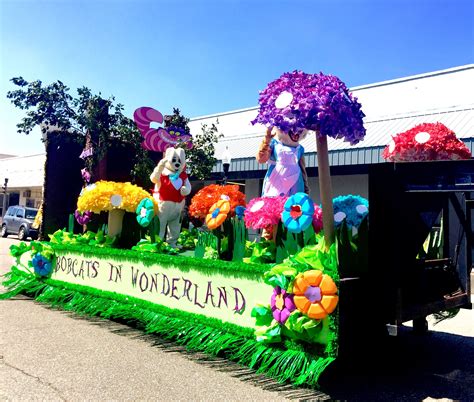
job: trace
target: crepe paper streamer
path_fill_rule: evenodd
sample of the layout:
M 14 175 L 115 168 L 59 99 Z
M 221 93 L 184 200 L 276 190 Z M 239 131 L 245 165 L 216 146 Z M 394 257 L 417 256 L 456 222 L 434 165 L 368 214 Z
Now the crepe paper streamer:
M 334 311 L 338 303 L 337 286 L 329 275 L 324 274 L 319 270 L 311 270 L 298 275 L 293 285 L 294 301 L 296 308 L 304 314 L 313 319 L 322 319 Z
M 138 223 L 143 227 L 148 227 L 152 221 L 152 220 L 155 215 L 155 211 L 154 202 L 149 198 L 144 198 L 138 205 L 136 209 L 136 218 Z
M 163 123 L 163 115 L 158 111 L 149 107 L 140 107 L 134 111 L 134 120 L 140 132 L 144 139 L 142 146 L 148 150 L 158 152 L 164 152 L 167 148 L 176 146 L 180 142 L 186 143 L 188 148 L 192 148 L 192 137 L 183 130 L 174 126 L 167 129 L 163 128 L 154 128 L 150 127 L 151 123 L 155 122 L 160 124 Z
M 384 159 L 394 162 L 408 162 L 438 160 L 451 160 L 470 159 L 472 156 L 467 146 L 460 140 L 456 137 L 455 133 L 443 124 L 439 123 L 426 123 L 418 125 L 406 131 L 393 136 L 391 141 L 386 147 L 383 152 Z
M 290 233 L 301 233 L 312 224 L 314 209 L 314 204 L 307 194 L 303 193 L 296 193 L 288 198 L 284 205 L 284 210 L 282 213 L 282 221 Z
M 223 199 L 217 202 L 213 205 L 211 207 L 205 221 L 208 228 L 212 230 L 217 228 L 222 225 L 227 218 L 227 216 L 230 211 L 230 201 Z

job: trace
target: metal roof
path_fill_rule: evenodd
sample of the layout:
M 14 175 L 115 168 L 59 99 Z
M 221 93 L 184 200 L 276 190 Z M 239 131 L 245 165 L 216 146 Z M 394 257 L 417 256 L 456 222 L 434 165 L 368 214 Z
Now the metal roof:
M 371 121 L 365 121 L 364 125 L 367 131 L 366 137 L 359 144 L 352 146 L 348 143 L 341 140 L 328 139 L 328 145 L 329 151 L 355 150 L 360 149 L 378 147 L 383 147 L 389 143 L 391 136 L 405 131 L 421 123 L 428 123 L 441 122 L 454 131 L 459 138 L 474 138 L 474 105 L 473 107 L 464 109 L 450 109 L 383 118 Z M 264 134 L 262 132 L 258 134 L 252 134 L 233 137 L 223 137 L 216 146 L 216 156 L 222 155 L 227 146 L 230 151 L 233 158 L 254 158 Z M 316 148 L 314 134 L 310 133 L 302 142 L 306 153 L 316 153 Z

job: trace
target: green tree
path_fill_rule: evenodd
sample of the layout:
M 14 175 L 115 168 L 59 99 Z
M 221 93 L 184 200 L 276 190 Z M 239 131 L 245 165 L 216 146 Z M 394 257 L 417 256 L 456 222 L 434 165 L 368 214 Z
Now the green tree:
M 52 129 L 68 134 L 75 134 L 85 137 L 88 133 L 95 132 L 93 143 L 94 151 L 93 158 L 89 158 L 88 166 L 90 169 L 103 158 L 109 148 L 112 144 L 130 147 L 134 163 L 133 169 L 130 173 L 134 180 L 145 178 L 153 168 L 153 163 L 150 159 L 146 150 L 141 146 L 142 137 L 135 125 L 134 121 L 123 114 L 124 106 L 119 103 L 115 103 L 115 98 L 103 99 L 100 93 L 94 95 L 88 87 L 77 88 L 77 96 L 73 97 L 69 92 L 69 88 L 59 80 L 46 86 L 39 80 L 28 82 L 20 76 L 10 79 L 19 89 L 7 92 L 7 97 L 17 107 L 26 111 L 25 116 L 17 126 L 19 133 L 29 134 L 35 126 L 40 126 L 43 134 Z
M 204 124 L 201 125 L 201 132 L 193 136 L 193 147 L 189 150 L 186 151 L 188 170 L 191 176 L 193 176 L 199 180 L 204 180 L 209 178 L 215 165 L 218 160 L 214 157 L 215 151 L 215 145 L 218 141 L 219 138 L 223 137 L 223 134 L 219 133 L 217 126 L 218 124 L 218 120 L 215 121 L 217 122 L 210 125 Z

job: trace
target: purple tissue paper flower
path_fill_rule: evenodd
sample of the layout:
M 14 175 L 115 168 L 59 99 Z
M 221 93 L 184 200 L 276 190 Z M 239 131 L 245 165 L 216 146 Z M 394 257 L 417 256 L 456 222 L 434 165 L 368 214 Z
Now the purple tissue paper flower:
M 81 168 L 81 175 L 83 179 L 86 183 L 89 183 L 91 179 L 91 175 L 87 168 L 83 168 L 82 170 Z
M 88 223 L 90 221 L 92 214 L 92 212 L 90 211 L 86 211 L 83 213 L 82 213 L 78 210 L 77 209 L 74 213 L 74 215 L 77 221 L 80 225 L 84 225 Z
M 285 74 L 268 84 L 267 88 L 260 92 L 259 101 L 260 107 L 259 112 L 252 124 L 260 123 L 269 127 L 275 126 L 285 132 L 292 132 L 301 134 L 304 130 L 315 130 L 321 135 L 329 136 L 337 139 L 341 138 L 353 145 L 356 144 L 364 138 L 366 131 L 363 125 L 363 114 L 360 103 L 349 92 L 345 84 L 337 77 L 332 75 L 316 74 L 307 74 L 301 71 L 295 71 Z
M 271 307 L 273 316 L 276 321 L 282 324 L 284 324 L 288 318 L 292 311 L 294 311 L 296 307 L 293 301 L 293 294 L 289 294 L 284 290 L 277 286 L 274 289 L 271 299 Z
M 93 155 L 94 149 L 93 151 L 93 147 L 89 147 L 91 148 L 85 148 L 81 153 L 79 157 L 79 158 L 84 159 Z

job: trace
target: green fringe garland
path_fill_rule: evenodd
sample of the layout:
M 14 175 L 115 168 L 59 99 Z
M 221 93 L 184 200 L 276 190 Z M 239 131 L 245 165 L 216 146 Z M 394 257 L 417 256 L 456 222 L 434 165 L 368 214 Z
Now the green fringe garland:
M 327 357 L 316 357 L 298 348 L 276 348 L 256 341 L 252 329 L 240 327 L 215 319 L 171 309 L 131 297 L 49 279 L 39 279 L 13 266 L 10 272 L 4 276 L 4 285 L 9 291 L 0 295 L 0 299 L 6 299 L 21 293 L 34 297 L 38 301 L 62 309 L 92 316 L 97 316 L 107 319 L 120 319 L 132 322 L 142 327 L 146 333 L 155 334 L 165 339 L 169 339 L 192 350 L 214 355 L 219 355 L 254 369 L 259 373 L 263 373 L 281 382 L 291 382 L 297 385 L 317 386 L 318 379 L 327 366 L 335 360 L 336 350 L 328 351 Z

